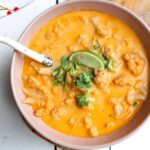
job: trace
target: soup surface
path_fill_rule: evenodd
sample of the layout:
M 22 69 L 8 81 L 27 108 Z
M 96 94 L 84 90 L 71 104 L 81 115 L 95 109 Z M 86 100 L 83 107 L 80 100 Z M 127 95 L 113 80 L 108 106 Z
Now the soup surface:
M 135 33 L 122 21 L 110 15 L 95 11 L 85 10 L 66 13 L 52 20 L 42 27 L 39 30 L 33 37 L 30 43 L 29 47 L 34 50 L 52 58 L 54 62 L 53 68 L 47 68 L 43 65 L 36 62 L 26 57 L 24 59 L 24 64 L 22 76 L 23 88 L 26 98 L 22 103 L 32 105 L 34 115 L 40 118 L 49 126 L 65 134 L 80 137 L 96 137 L 111 133 L 124 125 L 133 118 L 135 114 L 140 108 L 146 98 L 148 86 L 148 62 L 145 50 L 141 42 Z M 71 59 L 69 55 L 73 56 L 76 51 L 78 61 L 74 61 L 75 57 Z

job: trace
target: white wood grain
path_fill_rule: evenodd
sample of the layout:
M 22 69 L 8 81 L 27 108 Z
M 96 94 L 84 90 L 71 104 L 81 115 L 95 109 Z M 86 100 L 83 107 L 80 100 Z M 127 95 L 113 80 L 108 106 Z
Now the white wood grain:
M 60 3 L 67 1 L 68 0 L 59 0 L 59 4 Z
M 0 62 L 1 60 L 0 67 L 0 150 L 54 150 L 54 145 L 40 138 L 31 132 L 24 122 L 17 108 L 12 95 L 9 78 L 10 70 L 11 59 L 13 52 L 11 48 L 2 44 L 0 44 Z M 34 17 L 35 17 L 50 6 L 55 5 L 55 0 L 35 0 L 33 3 L 17 12 L 7 17 L 0 19 L 0 35 L 5 35 L 3 36 L 9 37 L 15 40 L 17 40 L 24 29 Z

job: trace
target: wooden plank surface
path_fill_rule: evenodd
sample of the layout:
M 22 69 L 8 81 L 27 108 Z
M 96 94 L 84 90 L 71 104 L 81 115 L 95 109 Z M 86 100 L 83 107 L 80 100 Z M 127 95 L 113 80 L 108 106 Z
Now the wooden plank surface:
M 150 0 L 110 0 L 110 1 L 118 3 L 133 11 L 139 16 L 150 26 Z

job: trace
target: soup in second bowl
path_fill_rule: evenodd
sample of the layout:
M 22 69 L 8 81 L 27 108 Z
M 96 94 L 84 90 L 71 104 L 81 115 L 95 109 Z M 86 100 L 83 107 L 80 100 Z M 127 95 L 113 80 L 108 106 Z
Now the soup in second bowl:
M 34 50 L 52 58 L 54 60 L 54 64 L 53 68 L 48 68 L 26 57 L 24 59 L 24 64 L 22 76 L 23 88 L 26 98 L 22 103 L 32 105 L 34 115 L 40 118 L 49 126 L 65 134 L 80 137 L 96 137 L 111 133 L 124 125 L 133 118 L 135 114 L 141 107 L 146 98 L 148 85 L 148 62 L 145 50 L 141 42 L 135 33 L 122 21 L 110 15 L 95 11 L 85 10 L 66 13 L 52 20 L 42 27 L 33 37 L 30 43 L 29 47 Z

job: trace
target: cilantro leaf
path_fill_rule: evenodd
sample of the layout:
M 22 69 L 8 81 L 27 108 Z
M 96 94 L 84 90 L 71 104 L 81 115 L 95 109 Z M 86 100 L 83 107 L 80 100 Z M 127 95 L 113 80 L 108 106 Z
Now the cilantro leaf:
M 59 81 L 57 79 L 53 79 L 52 82 L 53 85 L 55 86 L 59 84 Z
M 84 73 L 89 76 L 91 80 L 94 79 L 95 75 L 93 71 L 89 70 L 88 70 Z
M 114 72 L 115 70 L 115 68 L 114 63 L 112 59 L 110 59 L 108 63 L 108 68 L 109 70 Z
M 68 69 L 69 72 L 71 76 L 74 76 L 75 74 L 75 67 L 73 63 L 70 63 Z
M 91 51 L 97 52 L 97 50 L 100 50 L 100 45 L 98 39 L 94 45 L 92 45 Z
M 106 55 L 104 54 L 103 53 L 100 57 L 102 60 L 104 64 L 105 68 L 109 67 L 108 66 L 108 59 Z
M 82 108 L 88 105 L 89 103 L 89 99 L 87 94 L 85 93 L 81 94 L 80 94 L 76 96 L 77 104 L 80 108 Z
M 137 102 L 133 102 L 132 107 L 134 108 L 139 104 Z
M 80 74 L 77 78 L 75 82 L 75 84 L 78 88 L 83 89 L 85 89 L 91 87 L 93 84 L 91 79 L 95 78 L 94 77 L 92 73 L 88 71 L 85 72 Z
M 69 62 L 69 57 L 68 56 L 65 56 L 61 57 L 61 61 L 60 59 L 61 63 L 61 67 L 65 70 L 68 68 Z
M 59 83 L 63 85 L 63 83 L 65 80 L 65 73 L 63 69 L 61 68 L 63 67 L 59 67 L 55 69 L 52 71 L 52 76 L 53 76 L 55 80 L 53 82 L 54 85 L 58 85 Z

